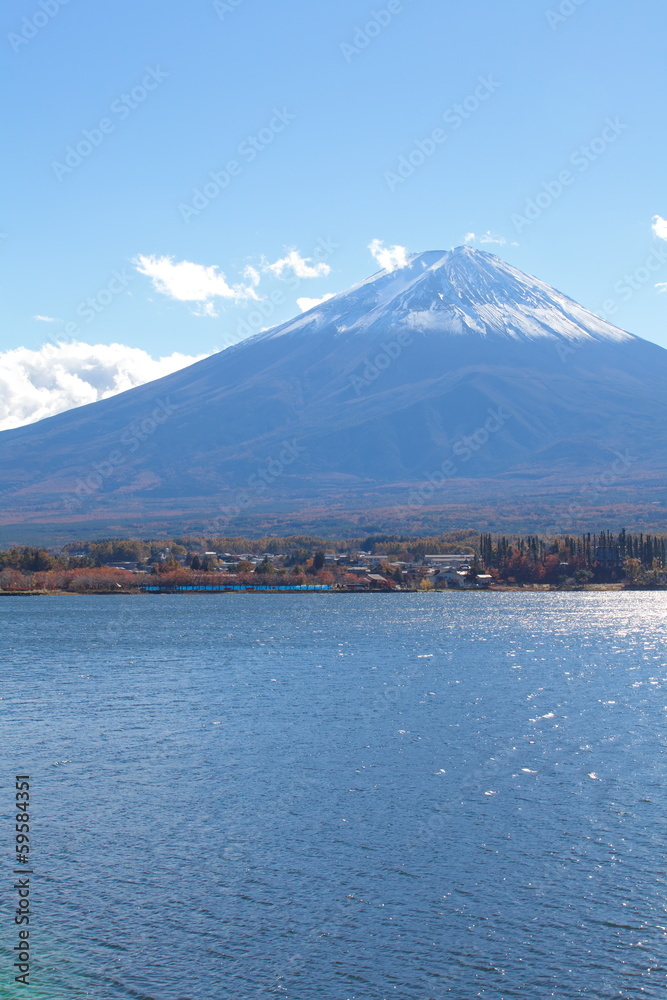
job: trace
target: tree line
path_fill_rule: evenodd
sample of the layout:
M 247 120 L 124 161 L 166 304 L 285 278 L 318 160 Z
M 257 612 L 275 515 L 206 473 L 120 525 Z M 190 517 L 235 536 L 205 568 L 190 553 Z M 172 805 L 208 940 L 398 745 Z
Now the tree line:
M 490 534 L 481 534 L 478 549 L 480 563 L 494 575 L 508 582 L 515 581 L 519 583 L 536 582 L 554 583 L 571 578 L 578 582 L 616 582 L 628 579 L 634 582 L 650 582 L 650 573 L 658 576 L 667 566 L 667 540 L 665 536 L 629 532 L 625 528 L 617 534 L 606 530 L 597 533 L 585 533 L 579 536 L 566 535 L 555 538 L 545 538 L 535 535 L 523 537 L 494 537 Z

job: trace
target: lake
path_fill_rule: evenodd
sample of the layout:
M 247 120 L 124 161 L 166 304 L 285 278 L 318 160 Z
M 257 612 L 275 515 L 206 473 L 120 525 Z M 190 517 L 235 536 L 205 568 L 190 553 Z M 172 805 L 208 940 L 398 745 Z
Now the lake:
M 4 907 L 2 996 L 62 1000 L 258 1000 L 267 996 L 297 1000 L 412 1000 L 661 998 L 665 995 L 666 802 L 664 775 L 667 640 L 664 594 L 600 593 L 500 593 L 248 595 L 10 598 L 0 601 L 3 655 L 3 831 L 5 888 L 12 886 L 14 775 L 31 775 L 32 988 L 14 987 L 11 966 L 17 928 Z

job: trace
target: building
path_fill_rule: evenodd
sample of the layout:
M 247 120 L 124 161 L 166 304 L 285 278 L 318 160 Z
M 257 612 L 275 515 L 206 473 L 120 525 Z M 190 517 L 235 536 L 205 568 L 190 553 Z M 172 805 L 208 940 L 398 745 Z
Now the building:
M 425 564 L 436 568 L 455 567 L 459 568 L 468 567 L 472 558 L 471 554 L 455 553 L 450 554 L 425 555 L 424 560 Z
M 446 566 L 440 569 L 434 579 L 435 584 L 443 583 L 449 586 L 461 586 L 461 577 L 466 575 L 466 571 L 462 571 L 455 567 Z
M 484 589 L 490 586 L 493 581 L 491 574 L 478 574 L 474 581 L 469 578 L 469 567 L 458 569 L 455 567 L 449 567 L 439 572 L 435 579 L 435 583 L 446 583 L 448 586 L 463 589 Z

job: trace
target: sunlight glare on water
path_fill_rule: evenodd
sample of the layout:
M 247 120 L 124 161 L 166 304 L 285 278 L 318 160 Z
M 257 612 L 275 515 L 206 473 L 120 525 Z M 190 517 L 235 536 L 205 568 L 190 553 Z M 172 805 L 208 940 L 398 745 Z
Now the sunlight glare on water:
M 4 647 L 4 774 L 31 773 L 34 816 L 34 998 L 197 1000 L 288 998 L 415 998 L 653 998 L 663 996 L 665 967 L 665 843 L 664 746 L 667 663 L 664 596 L 656 593 L 387 594 L 383 595 L 214 595 L 5 599 L 0 606 Z M 6 956 L 13 946 L 12 929 L 2 937 Z

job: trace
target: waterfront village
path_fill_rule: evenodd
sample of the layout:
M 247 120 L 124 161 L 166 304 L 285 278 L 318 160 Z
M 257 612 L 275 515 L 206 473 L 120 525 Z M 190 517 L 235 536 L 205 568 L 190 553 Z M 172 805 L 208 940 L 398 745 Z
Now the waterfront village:
M 461 531 L 426 538 L 384 535 L 335 542 L 304 536 L 259 539 L 189 538 L 146 541 L 115 539 L 67 544 L 59 550 L 19 546 L 0 553 L 0 593 L 173 592 L 199 590 L 277 590 L 401 591 L 519 589 L 558 589 L 667 587 L 667 557 L 665 536 L 619 532 L 543 538 L 536 536 L 498 537 Z
M 491 575 L 481 571 L 475 564 L 475 556 L 469 553 L 427 554 L 418 561 L 397 560 L 385 553 L 374 554 L 366 551 L 333 553 L 319 552 L 302 560 L 304 566 L 294 562 L 294 556 L 271 553 L 254 554 L 205 551 L 202 555 L 183 560 L 182 567 L 185 571 L 223 574 L 219 579 L 208 582 L 209 586 L 224 586 L 226 577 L 247 577 L 251 575 L 261 577 L 263 586 L 279 585 L 282 579 L 285 586 L 320 587 L 341 587 L 347 590 L 428 589 L 439 587 L 478 589 L 490 586 L 494 580 Z M 140 573 L 148 571 L 133 563 L 114 563 L 114 568 Z M 173 558 L 170 550 L 161 553 L 158 568 L 165 577 L 165 563 L 169 565 Z M 252 586 L 251 576 L 246 585 Z M 172 567 L 168 572 L 179 572 Z

